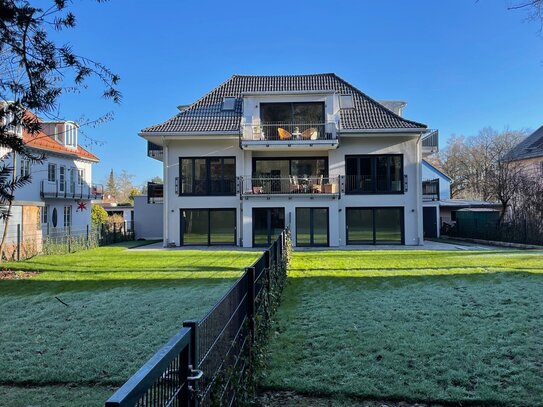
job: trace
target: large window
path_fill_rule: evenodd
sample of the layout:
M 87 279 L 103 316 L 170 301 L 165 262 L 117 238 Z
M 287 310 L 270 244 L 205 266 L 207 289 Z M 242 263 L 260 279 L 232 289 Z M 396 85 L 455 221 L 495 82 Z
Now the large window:
M 296 246 L 329 246 L 329 233 L 328 208 L 296 208 Z
M 57 167 L 56 164 L 49 163 L 48 166 L 48 181 L 51 182 L 55 182 L 57 178 L 56 177 L 56 171 Z
M 346 222 L 347 244 L 403 244 L 404 240 L 403 223 L 403 208 L 347 208 L 346 213 Z
M 236 209 L 181 209 L 181 245 L 235 245 L 236 241 Z
M 210 157 L 208 158 L 180 158 L 180 178 L 181 182 L 180 195 L 234 195 L 236 191 L 236 178 L 235 157 Z
M 282 159 L 278 158 L 268 159 L 255 158 L 253 161 L 253 177 L 269 177 L 288 178 L 289 176 L 308 177 L 328 176 L 328 160 L 324 157 L 305 157 L 303 158 L 298 158 Z
M 294 103 L 260 103 L 260 114 L 261 122 L 265 124 L 297 124 L 301 125 L 306 124 L 322 124 L 324 121 L 324 103 L 320 102 L 298 102 Z
M 360 156 L 346 156 L 346 193 L 357 194 L 375 194 L 398 193 L 403 193 L 403 155 L 362 155 Z
M 253 246 L 269 246 L 275 238 L 281 233 L 285 226 L 285 212 L 284 208 L 253 208 L 252 216 L 253 226 Z
M 75 125 L 66 123 L 65 126 L 65 144 L 68 146 L 76 147 L 77 145 L 77 128 Z

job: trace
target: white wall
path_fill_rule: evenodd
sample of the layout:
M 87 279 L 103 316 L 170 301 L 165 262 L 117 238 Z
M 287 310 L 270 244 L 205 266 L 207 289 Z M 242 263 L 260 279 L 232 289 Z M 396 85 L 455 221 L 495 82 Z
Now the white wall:
M 345 174 L 345 156 L 363 154 L 403 154 L 404 173 L 407 177 L 407 191 L 403 194 L 342 195 L 340 204 L 340 208 L 355 207 L 404 207 L 404 228 L 406 245 L 415 245 L 422 244 L 423 239 L 422 222 L 422 192 L 420 166 L 421 155 L 419 137 L 402 135 L 374 134 L 345 137 L 341 136 L 339 149 L 330 151 L 329 162 L 331 176 Z M 339 225 L 340 246 L 346 244 L 345 221 L 345 210 L 343 210 Z
M 162 239 L 163 235 L 163 203 L 148 203 L 147 196 L 136 196 L 134 199 L 134 228 L 136 236 L 136 239 Z
M 201 208 L 235 208 L 237 216 L 237 239 L 238 245 L 243 239 L 243 245 L 247 247 L 252 244 L 252 207 L 285 207 L 286 223 L 291 218 L 294 237 L 295 235 L 295 207 L 329 207 L 330 246 L 342 246 L 346 244 L 345 216 L 347 207 L 404 207 L 404 228 L 406 245 L 417 245 L 423 243 L 422 212 L 421 157 L 420 135 L 388 134 L 361 134 L 341 137 L 339 149 L 327 151 L 263 151 L 254 152 L 241 150 L 237 139 L 192 138 L 169 140 L 165 147 L 164 158 L 165 201 L 164 208 L 164 242 L 180 245 L 180 209 Z M 342 195 L 341 199 L 315 196 L 285 197 L 256 197 L 240 200 L 239 195 L 214 197 L 204 196 L 192 197 L 188 196 L 180 197 L 175 192 L 175 178 L 179 176 L 179 157 L 236 156 L 236 176 L 252 175 L 252 157 L 324 156 L 328 156 L 330 176 L 345 175 L 345 156 L 353 154 L 402 154 L 404 158 L 404 173 L 407 177 L 407 191 L 402 194 L 370 195 Z

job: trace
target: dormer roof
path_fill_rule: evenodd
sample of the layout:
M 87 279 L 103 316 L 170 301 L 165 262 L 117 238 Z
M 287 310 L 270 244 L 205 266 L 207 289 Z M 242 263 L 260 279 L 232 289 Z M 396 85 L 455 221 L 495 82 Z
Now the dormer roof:
M 244 94 L 253 93 L 296 93 L 329 92 L 353 96 L 354 109 L 340 109 L 340 118 L 341 128 L 347 130 L 358 130 L 417 129 L 423 131 L 428 127 L 424 124 L 402 118 L 333 73 L 324 74 L 257 76 L 235 75 L 164 123 L 148 127 L 142 130 L 142 134 L 151 133 L 240 133 L 242 110 L 242 99 Z M 236 101 L 232 110 L 226 110 L 222 109 L 223 101 L 227 97 L 235 97 Z

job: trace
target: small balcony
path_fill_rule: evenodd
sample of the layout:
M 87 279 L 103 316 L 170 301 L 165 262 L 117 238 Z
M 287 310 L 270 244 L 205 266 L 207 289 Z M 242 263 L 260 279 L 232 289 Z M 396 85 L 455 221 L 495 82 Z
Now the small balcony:
M 164 185 L 159 183 L 149 182 L 147 184 L 147 200 L 148 204 L 154 204 L 163 203 L 164 197 Z
M 51 181 L 41 180 L 40 193 L 42 198 L 47 199 L 78 199 L 101 200 L 103 199 L 103 186 L 99 184 L 85 184 Z
M 432 180 L 424 180 L 422 183 L 422 187 L 423 201 L 436 201 L 440 200 L 440 192 L 439 179 L 434 179 Z
M 274 150 L 297 149 L 327 150 L 336 149 L 339 145 L 337 126 L 336 122 L 322 123 L 269 123 L 247 124 L 242 126 L 242 130 L 240 136 L 240 142 L 241 148 L 248 150 L 265 150 L 269 151 Z
M 159 161 L 163 161 L 163 147 L 159 145 L 152 143 L 148 141 L 147 149 L 147 153 L 148 157 L 155 159 Z
M 291 176 L 289 177 L 240 177 L 241 191 L 243 198 L 254 197 L 287 196 L 289 199 L 296 196 L 327 197 L 334 198 L 340 196 L 340 190 L 339 177 L 333 177 L 315 176 L 305 177 Z
M 439 152 L 439 137 L 438 130 L 431 130 L 423 136 L 422 141 L 422 152 L 424 156 L 430 155 Z

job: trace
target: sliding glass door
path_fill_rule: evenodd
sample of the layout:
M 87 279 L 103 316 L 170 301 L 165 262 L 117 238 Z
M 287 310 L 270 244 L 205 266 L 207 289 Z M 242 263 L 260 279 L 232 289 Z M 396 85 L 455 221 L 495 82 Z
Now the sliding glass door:
M 254 208 L 252 213 L 253 227 L 253 246 L 269 246 L 275 238 L 281 233 L 285 226 L 285 212 L 284 208 Z
M 181 245 L 236 245 L 236 209 L 181 209 Z
M 403 208 L 397 207 L 392 208 L 347 208 L 346 213 L 346 224 L 347 244 L 404 244 L 404 212 Z
M 329 213 L 328 208 L 296 208 L 296 246 L 329 246 Z

